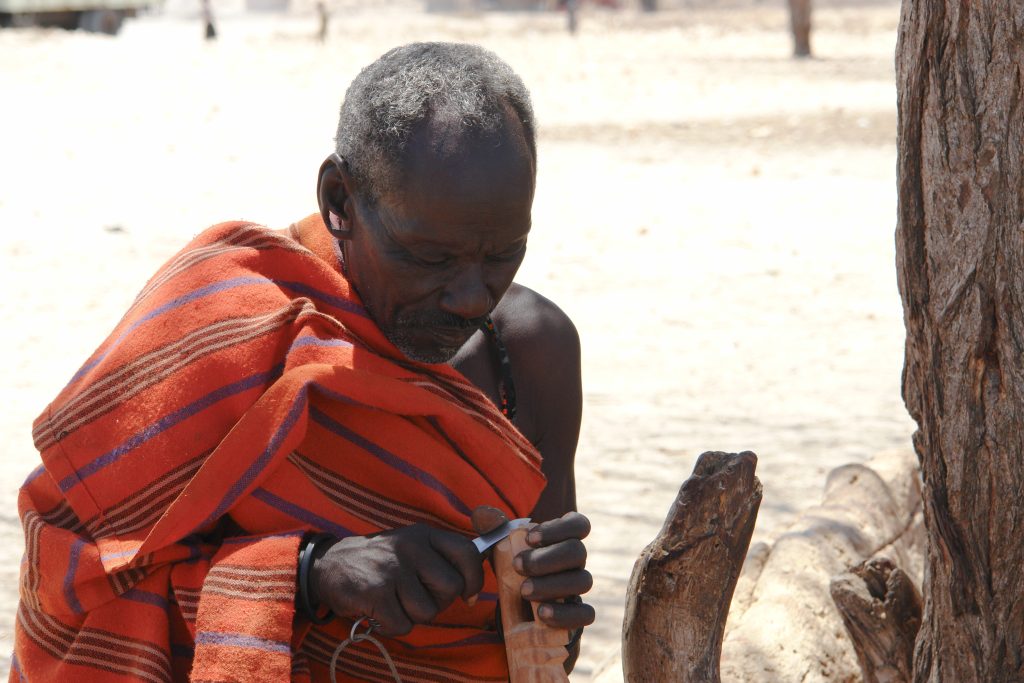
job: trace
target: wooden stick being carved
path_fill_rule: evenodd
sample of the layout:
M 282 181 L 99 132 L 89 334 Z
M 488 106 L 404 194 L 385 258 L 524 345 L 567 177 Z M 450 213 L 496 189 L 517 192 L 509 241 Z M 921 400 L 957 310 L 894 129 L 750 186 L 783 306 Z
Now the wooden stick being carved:
M 568 653 L 565 647 L 569 639 L 569 631 L 547 626 L 537 619 L 536 613 L 537 605 L 524 600 L 521 595 L 521 588 L 524 578 L 513 567 L 513 557 L 528 548 L 526 541 L 527 528 L 513 530 L 510 536 L 496 545 L 493 554 L 493 561 L 499 584 L 499 600 L 510 679 L 510 683 L 563 683 L 569 680 L 563 666 Z

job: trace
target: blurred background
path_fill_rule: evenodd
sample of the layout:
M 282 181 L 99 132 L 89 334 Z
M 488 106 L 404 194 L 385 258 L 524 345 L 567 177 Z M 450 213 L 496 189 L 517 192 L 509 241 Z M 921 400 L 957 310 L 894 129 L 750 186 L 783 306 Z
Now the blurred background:
M 655 12 L 634 1 L 575 3 L 575 33 L 567 9 L 554 3 L 479 0 L 224 0 L 170 0 L 133 13 L 123 4 L 57 21 L 89 30 L 36 27 L 10 3 L 0 32 L 0 276 L 3 280 L 0 442 L 0 670 L 8 668 L 22 539 L 16 508 L 17 487 L 38 461 L 30 437 L 30 423 L 107 333 L 154 270 L 195 234 L 215 222 L 241 218 L 280 228 L 314 211 L 318 164 L 332 149 L 337 110 L 346 86 L 356 72 L 392 46 L 416 40 L 470 41 L 490 47 L 513 66 L 533 93 L 539 127 L 539 176 L 529 254 L 518 279 L 558 302 L 576 322 L 583 340 L 585 413 L 577 464 L 580 508 L 595 524 L 589 547 L 599 621 L 588 631 L 574 681 L 586 681 L 619 646 L 624 593 L 634 559 L 657 532 L 680 485 L 703 450 L 754 450 L 765 493 L 754 540 L 769 540 L 819 497 L 827 470 L 908 443 L 912 427 L 899 395 L 903 332 L 894 268 L 895 182 L 895 94 L 893 60 L 899 9 L 897 0 L 817 0 L 812 11 L 811 58 L 795 59 L 786 0 L 658 0 Z

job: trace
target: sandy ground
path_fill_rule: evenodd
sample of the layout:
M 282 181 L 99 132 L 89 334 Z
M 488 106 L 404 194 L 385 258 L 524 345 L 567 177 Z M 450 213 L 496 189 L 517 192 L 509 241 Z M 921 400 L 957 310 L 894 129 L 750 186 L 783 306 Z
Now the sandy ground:
M 903 333 L 894 269 L 895 175 L 895 93 L 892 62 L 899 8 L 896 2 L 832 2 L 816 10 L 815 60 L 790 60 L 787 16 L 780 0 L 700 3 L 650 16 L 587 11 L 578 37 L 565 35 L 559 14 L 427 15 L 412 2 L 340 3 L 326 45 L 314 43 L 315 16 L 300 6 L 286 15 L 245 15 L 238 6 L 219 5 L 221 40 L 204 45 L 194 8 L 179 0 L 162 15 L 131 21 L 117 39 L 45 30 L 0 31 L 0 266 L 4 363 L 0 374 L 0 653 L 9 653 L 21 543 L 15 491 L 37 460 L 29 435 L 31 421 L 101 339 L 154 269 L 203 226 L 238 217 L 281 226 L 313 210 L 315 171 L 330 147 L 340 95 L 356 70 L 393 45 L 422 38 L 481 42 L 509 60 L 533 91 L 540 130 L 539 182 L 529 256 L 519 279 L 559 302 L 576 322 L 584 341 L 585 421 L 578 456 L 579 503 L 596 527 L 589 544 L 599 622 L 590 630 L 574 681 L 584 681 L 618 646 L 624 593 L 634 558 L 657 531 L 676 492 L 702 450 L 756 450 L 765 495 L 754 540 L 767 540 L 819 495 L 827 469 L 907 442 L 912 426 L 898 397 Z

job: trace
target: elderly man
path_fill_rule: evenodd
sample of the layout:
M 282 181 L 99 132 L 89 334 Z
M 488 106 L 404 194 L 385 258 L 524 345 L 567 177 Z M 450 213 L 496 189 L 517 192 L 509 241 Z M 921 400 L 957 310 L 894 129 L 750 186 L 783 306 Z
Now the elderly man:
M 516 558 L 524 598 L 538 603 L 539 620 L 572 633 L 565 657 L 569 669 L 594 610 L 577 598 L 592 585 L 584 564 L 588 520 L 575 511 L 573 461 L 581 415 L 579 340 L 570 321 L 554 304 L 512 281 L 527 249 L 536 167 L 534 121 L 527 91 L 508 66 L 486 51 L 468 45 L 416 44 L 392 50 L 362 72 L 349 88 L 341 111 L 336 150 L 320 168 L 317 189 L 320 212 L 280 232 L 247 223 L 221 224 L 205 232 L 156 273 L 110 336 L 37 420 L 33 434 L 44 463 L 25 482 L 19 500 L 27 540 L 11 680 L 211 681 L 324 680 L 505 680 L 508 674 L 496 616 L 496 578 L 469 539 L 510 517 L 534 517 L 527 549 Z M 362 618 L 378 641 L 346 642 Z

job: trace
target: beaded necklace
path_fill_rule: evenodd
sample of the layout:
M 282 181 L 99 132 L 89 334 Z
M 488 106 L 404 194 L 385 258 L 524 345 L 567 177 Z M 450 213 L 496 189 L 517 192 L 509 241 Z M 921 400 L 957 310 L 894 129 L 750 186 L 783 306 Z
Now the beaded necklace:
M 491 341 L 499 364 L 499 388 L 500 410 L 511 421 L 516 416 L 516 393 L 512 373 L 511 363 L 507 349 L 500 337 L 491 317 L 487 316 L 481 328 Z

